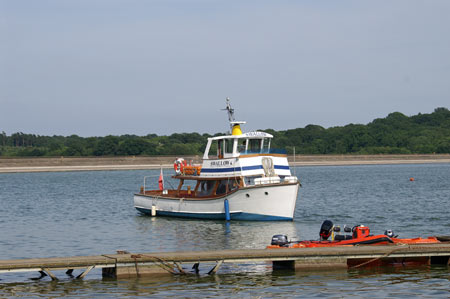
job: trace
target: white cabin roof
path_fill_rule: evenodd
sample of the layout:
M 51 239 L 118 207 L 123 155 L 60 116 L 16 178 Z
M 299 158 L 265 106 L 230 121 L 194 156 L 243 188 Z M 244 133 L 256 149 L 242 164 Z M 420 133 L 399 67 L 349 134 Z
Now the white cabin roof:
M 249 132 L 239 135 L 228 135 L 213 137 L 207 139 L 211 140 L 230 139 L 235 139 L 233 138 L 240 139 L 247 138 L 256 139 L 269 138 L 273 138 L 273 135 L 264 132 L 258 131 L 252 131 L 254 132 Z

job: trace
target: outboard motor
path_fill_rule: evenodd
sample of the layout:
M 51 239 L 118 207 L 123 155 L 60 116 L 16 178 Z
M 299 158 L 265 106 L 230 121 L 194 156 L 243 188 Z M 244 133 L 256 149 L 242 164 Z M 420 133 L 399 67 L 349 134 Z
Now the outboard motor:
M 384 234 L 390 238 L 393 238 L 394 236 L 394 232 L 391 230 L 386 230 Z
M 275 235 L 272 237 L 271 244 L 272 245 L 285 246 L 289 243 L 288 238 L 286 235 Z
M 320 234 L 320 240 L 327 240 L 331 235 L 333 227 L 333 222 L 329 220 L 325 220 L 322 224 L 321 226 L 319 236 Z

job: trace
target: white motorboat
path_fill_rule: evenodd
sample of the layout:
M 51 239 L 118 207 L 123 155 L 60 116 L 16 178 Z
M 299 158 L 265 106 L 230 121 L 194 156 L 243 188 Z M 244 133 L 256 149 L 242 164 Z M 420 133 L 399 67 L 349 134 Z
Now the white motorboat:
M 146 190 L 145 182 L 139 193 L 134 194 L 134 206 L 141 213 L 153 215 L 208 219 L 241 220 L 293 220 L 297 197 L 300 184 L 296 176 L 291 175 L 286 152 L 282 150 L 271 149 L 271 140 L 273 136 L 267 133 L 258 131 L 242 133 L 240 126 L 246 122 L 234 121 L 234 111 L 227 98 L 227 108 L 232 135 L 221 136 L 208 138 L 202 164 L 196 165 L 187 162 L 183 159 L 177 159 L 174 164 L 175 174 L 173 178 L 179 180 L 178 188 L 165 189 L 160 182 L 160 190 Z

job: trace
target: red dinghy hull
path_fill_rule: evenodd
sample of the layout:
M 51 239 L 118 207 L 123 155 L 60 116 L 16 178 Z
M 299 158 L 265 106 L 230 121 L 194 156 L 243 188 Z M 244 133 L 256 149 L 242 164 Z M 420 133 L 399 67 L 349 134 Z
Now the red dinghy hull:
M 397 238 L 391 230 L 387 230 L 384 235 L 370 235 L 370 229 L 367 227 L 362 225 L 354 226 L 350 231 L 350 227 L 344 227 L 344 231 L 351 234 L 344 235 L 340 234 L 340 227 L 334 226 L 332 222 L 328 220 L 325 220 L 320 230 L 320 241 L 288 241 L 287 236 L 285 235 L 276 235 L 272 237 L 271 245 L 267 247 L 271 249 L 278 248 L 308 248 L 327 247 L 344 246 L 367 245 L 397 245 L 406 244 L 410 245 L 415 244 L 430 244 L 441 243 L 438 237 L 418 238 Z
M 394 238 L 390 238 L 385 235 L 376 235 L 360 238 L 347 240 L 329 241 L 302 241 L 290 243 L 286 246 L 287 245 L 271 245 L 267 247 L 272 249 L 277 248 L 308 248 L 327 247 L 344 246 L 367 245 L 386 245 L 393 244 L 391 245 L 410 244 L 428 244 L 441 243 L 436 237 L 420 238 L 404 239 Z

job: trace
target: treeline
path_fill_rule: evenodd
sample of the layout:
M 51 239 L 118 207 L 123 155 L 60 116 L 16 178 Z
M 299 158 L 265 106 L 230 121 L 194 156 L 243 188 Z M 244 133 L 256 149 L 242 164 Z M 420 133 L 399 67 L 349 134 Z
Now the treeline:
M 304 128 L 295 129 L 277 132 L 272 130 L 266 131 L 274 135 L 276 147 L 287 148 L 290 153 L 295 145 L 296 153 L 307 154 L 417 154 L 450 153 L 450 111 L 446 108 L 436 108 L 433 113 L 416 115 L 410 117 L 398 112 L 391 113 L 385 118 L 376 119 L 367 125 L 351 124 L 341 127 L 332 127 L 327 129 L 316 125 L 309 125 Z
M 282 131 L 275 131 L 271 129 L 263 130 L 273 135 L 272 148 L 285 148 L 292 154 L 294 147 L 297 154 L 415 154 L 450 153 L 450 111 L 446 108 L 436 108 L 432 114 L 420 114 L 410 117 L 398 112 L 391 113 L 385 118 L 376 119 L 367 125 L 351 124 L 341 127 L 333 127 L 326 129 L 317 125 L 309 125 L 304 128 L 300 128 Z M 146 155 L 150 156 L 161 155 L 202 155 L 208 138 L 213 136 L 208 134 L 189 133 L 175 134 L 168 136 L 160 136 L 153 134 L 142 136 L 130 135 L 82 138 L 76 135 L 66 136 L 43 136 L 18 132 L 9 136 L 4 131 L 0 135 L 0 156 L 111 156 Z
M 151 134 L 144 136 L 129 135 L 98 137 L 90 137 L 84 138 L 76 135 L 72 135 L 67 137 L 61 136 L 42 136 L 31 134 L 26 134 L 19 132 L 8 136 L 4 133 L 0 135 L 0 155 L 5 156 L 115 156 L 146 155 L 150 156 L 161 155 L 195 155 L 201 153 L 206 146 L 207 138 L 212 136 L 207 134 L 189 133 L 177 134 L 173 134 L 169 136 L 158 136 L 155 134 Z

